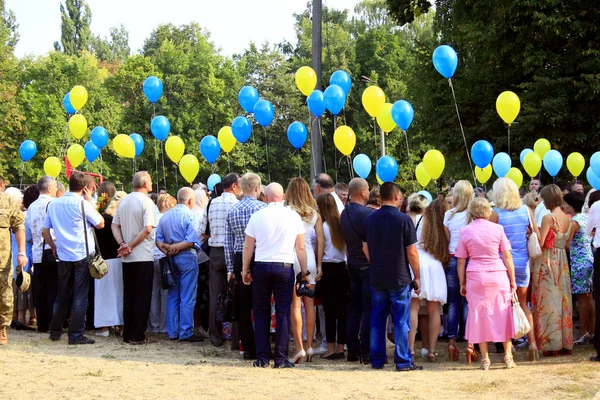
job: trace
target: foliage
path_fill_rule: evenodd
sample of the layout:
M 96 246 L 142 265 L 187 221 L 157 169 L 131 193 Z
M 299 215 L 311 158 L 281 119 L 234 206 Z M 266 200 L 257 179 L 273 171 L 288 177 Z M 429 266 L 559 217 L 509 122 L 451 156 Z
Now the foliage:
M 61 50 L 68 55 L 76 55 L 85 50 L 90 50 L 93 38 L 90 27 L 91 21 L 91 11 L 89 6 L 85 0 L 65 0 L 65 4 L 60 3 L 61 21 L 61 43 L 55 42 L 54 46 L 56 50 Z

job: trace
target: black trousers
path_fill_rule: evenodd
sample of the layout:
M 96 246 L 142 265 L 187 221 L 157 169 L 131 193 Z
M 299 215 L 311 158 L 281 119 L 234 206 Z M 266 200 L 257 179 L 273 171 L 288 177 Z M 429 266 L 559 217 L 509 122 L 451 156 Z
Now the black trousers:
M 236 314 L 238 317 L 238 324 L 240 332 L 240 337 L 244 351 L 249 353 L 250 355 L 255 356 L 255 336 L 252 321 L 253 298 L 252 297 L 252 285 L 244 285 L 241 273 L 242 269 L 242 253 L 234 253 L 234 273 L 237 282 L 235 292 L 235 303 Z M 253 263 L 252 261 L 250 268 L 252 271 Z
M 335 263 L 323 262 L 322 267 L 323 275 L 321 279 L 317 284 L 318 289 L 318 293 L 322 301 L 325 314 L 326 339 L 327 343 L 346 344 L 347 332 L 347 310 L 349 294 L 349 273 L 345 262 Z
M 47 263 L 43 262 L 34 264 L 34 272 L 33 276 L 34 286 L 34 301 L 36 310 L 38 330 L 40 332 L 47 332 L 53 315 L 53 308 L 58 289 L 58 263 Z
M 596 311 L 596 315 L 594 341 L 594 348 L 596 351 L 598 356 L 600 357 L 600 250 L 596 248 L 594 258 L 593 285 L 593 292 L 595 304 Z
M 123 307 L 124 328 L 123 329 L 123 341 L 127 343 L 131 341 L 141 341 L 146 338 L 145 334 L 147 327 L 151 303 L 153 278 L 154 274 L 154 261 L 144 262 L 135 262 L 123 263 L 124 302 Z

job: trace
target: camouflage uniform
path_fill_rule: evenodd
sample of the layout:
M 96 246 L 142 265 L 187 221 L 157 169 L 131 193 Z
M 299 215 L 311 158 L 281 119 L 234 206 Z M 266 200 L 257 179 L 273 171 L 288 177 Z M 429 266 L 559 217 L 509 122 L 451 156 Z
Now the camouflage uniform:
M 11 239 L 10 230 L 14 232 L 24 229 L 24 218 L 23 214 L 18 207 L 17 203 L 4 193 L 0 193 L 0 327 L 10 325 L 13 314 L 13 293 L 12 289 L 13 277 L 13 266 L 11 254 Z

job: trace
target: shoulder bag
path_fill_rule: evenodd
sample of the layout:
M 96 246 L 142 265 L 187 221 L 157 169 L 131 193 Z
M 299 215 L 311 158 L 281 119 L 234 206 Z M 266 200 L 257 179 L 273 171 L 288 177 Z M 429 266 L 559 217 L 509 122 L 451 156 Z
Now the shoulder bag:
M 82 214 L 84 229 L 86 252 L 89 262 L 89 272 L 91 277 L 95 279 L 100 279 L 104 277 L 108 272 L 108 266 L 106 262 L 102 257 L 100 253 L 95 232 L 92 230 L 95 246 L 95 251 L 90 260 L 89 256 L 90 256 L 88 243 L 87 228 L 87 223 L 86 216 L 84 208 L 84 200 L 82 200 L 81 205 Z
M 531 232 L 527 240 L 527 244 L 528 254 L 530 258 L 534 259 L 540 257 L 542 254 L 542 250 L 540 246 L 538 236 L 534 229 L 533 222 L 531 219 L 531 215 L 529 210 L 527 210 L 527 213 L 529 221 L 529 225 Z
M 168 289 L 175 286 L 174 271 L 174 266 L 172 258 L 167 255 L 159 260 L 160 269 L 161 273 L 161 285 L 162 289 Z

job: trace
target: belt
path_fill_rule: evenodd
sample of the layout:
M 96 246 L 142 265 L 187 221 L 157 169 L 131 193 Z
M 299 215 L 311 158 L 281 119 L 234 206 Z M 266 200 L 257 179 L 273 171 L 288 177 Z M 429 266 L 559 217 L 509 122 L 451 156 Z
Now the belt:
M 254 265 L 269 264 L 280 267 L 288 268 L 293 267 L 293 263 L 274 262 L 257 262 L 255 261 Z

